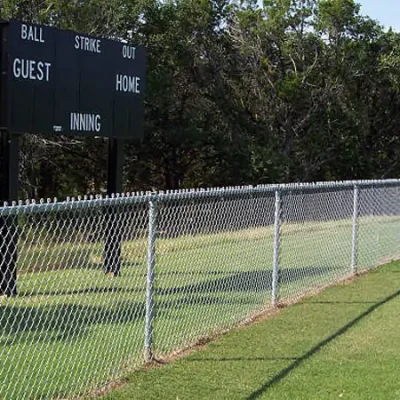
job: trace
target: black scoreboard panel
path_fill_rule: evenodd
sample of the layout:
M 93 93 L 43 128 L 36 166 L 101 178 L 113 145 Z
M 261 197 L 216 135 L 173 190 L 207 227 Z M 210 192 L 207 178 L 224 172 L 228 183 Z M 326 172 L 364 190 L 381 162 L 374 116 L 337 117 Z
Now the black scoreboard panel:
M 7 112 L 2 123 L 11 133 L 42 133 L 46 134 L 100 136 L 115 138 L 141 138 L 143 131 L 146 53 L 144 48 L 106 39 L 89 36 L 44 26 L 11 21 L 2 25 L 2 45 L 3 63 L 7 62 L 6 75 L 2 79 L 2 83 L 5 87 Z

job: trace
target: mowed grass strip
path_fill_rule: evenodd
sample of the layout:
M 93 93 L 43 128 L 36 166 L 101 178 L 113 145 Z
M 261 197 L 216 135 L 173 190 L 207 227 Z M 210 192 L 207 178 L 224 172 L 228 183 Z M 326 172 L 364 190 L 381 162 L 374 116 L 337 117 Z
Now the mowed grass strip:
M 109 400 L 138 399 L 316 399 L 400 399 L 400 382 L 398 378 L 400 361 L 400 331 L 399 327 L 400 307 L 400 262 L 395 262 L 374 270 L 350 283 L 344 283 L 327 289 L 320 294 L 284 309 L 267 319 L 244 328 L 237 329 L 185 357 L 163 366 L 130 374 L 127 384 L 103 397 Z

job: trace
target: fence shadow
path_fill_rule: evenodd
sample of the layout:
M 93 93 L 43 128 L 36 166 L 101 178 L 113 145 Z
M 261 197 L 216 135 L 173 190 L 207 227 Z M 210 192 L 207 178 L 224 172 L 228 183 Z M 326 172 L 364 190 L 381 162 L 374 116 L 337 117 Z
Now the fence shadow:
M 297 358 L 291 357 L 225 357 L 221 358 L 192 358 L 185 360 L 188 362 L 229 362 L 258 361 L 262 362 L 269 361 L 293 361 L 297 360 Z
M 329 305 L 340 304 L 344 304 L 348 305 L 355 304 L 361 305 L 359 304 L 376 304 L 376 302 L 372 301 L 309 301 L 309 304 Z M 299 305 L 301 304 L 294 304 L 294 306 Z
M 364 312 L 349 322 L 337 331 L 319 343 L 302 356 L 297 359 L 287 367 L 282 370 L 249 396 L 248 395 L 247 400 L 252 400 L 257 399 L 266 392 L 267 392 L 269 388 L 278 383 L 288 376 L 293 370 L 301 366 L 303 362 L 309 359 L 315 355 L 327 345 L 345 333 L 374 311 L 380 307 L 391 301 L 400 295 L 400 290 L 391 295 L 376 303 L 375 303 Z
M 131 301 L 127 302 L 123 302 L 119 301 L 108 307 L 100 305 L 64 304 L 51 305 L 47 304 L 40 307 L 35 306 L 17 305 L 9 305 L 0 308 L 1 316 L 1 321 L 0 334 L 3 338 L 2 344 L 6 344 L 11 345 L 20 342 L 30 341 L 36 343 L 49 342 L 72 339 L 76 340 L 88 334 L 87 328 L 91 326 L 105 323 L 112 324 L 124 324 L 137 321 L 144 319 L 145 311 L 145 303 Z
M 0 335 L 2 339 L 1 345 L 13 345 L 24 342 L 37 343 L 44 343 L 58 341 L 77 340 L 91 333 L 89 328 L 93 326 L 122 325 L 138 322 L 144 322 L 146 305 L 144 295 L 136 299 L 121 300 L 117 299 L 112 303 L 92 305 L 86 305 L 77 303 L 59 304 L 44 303 L 39 306 L 35 305 L 29 306 L 25 304 L 0 304 Z M 154 314 L 156 318 L 166 318 L 169 311 L 179 310 L 184 307 L 195 307 L 199 305 L 244 305 L 244 301 L 232 298 L 224 299 L 207 295 L 198 297 L 184 296 L 179 298 L 163 299 L 155 306 Z M 135 339 L 141 336 L 141 329 L 139 335 Z M 174 320 L 178 317 L 174 315 Z
M 155 288 L 155 294 L 165 296 L 172 295 L 193 293 L 238 292 L 256 292 L 270 290 L 272 289 L 272 270 L 266 270 L 244 271 L 231 272 L 215 271 L 196 271 L 195 273 L 175 271 L 163 271 L 156 275 L 156 281 L 164 276 L 198 276 L 204 278 L 199 282 L 181 286 L 177 285 L 170 288 Z M 42 287 L 34 291 L 23 289 L 19 292 L 18 297 L 45 296 L 81 295 L 90 294 L 115 293 L 138 294 L 145 293 L 146 289 L 145 284 L 145 279 L 146 275 L 141 272 L 136 276 L 136 287 L 123 287 L 116 285 L 112 285 L 106 281 L 103 285 L 93 287 L 71 288 L 53 288 L 46 289 Z M 314 267 L 296 268 L 289 268 L 280 270 L 280 283 L 284 285 L 312 277 L 325 275 L 328 276 L 341 268 L 337 267 L 312 266 Z M 216 279 L 204 279 L 205 276 L 216 277 L 220 275 L 225 275 Z M 139 280 L 137 277 L 142 274 L 141 280 L 143 284 L 139 284 Z
M 66 289 L 34 290 L 36 291 L 23 290 L 18 293 L 18 298 L 30 298 L 33 296 L 67 296 L 74 295 L 97 294 L 102 294 L 106 293 L 117 294 L 130 294 L 137 293 L 135 294 L 145 293 L 146 289 L 144 285 L 141 287 L 130 287 L 132 288 L 124 287 L 106 286 L 71 289 Z
M 177 286 L 170 288 L 160 288 L 156 289 L 156 293 L 160 295 L 171 295 L 185 293 L 196 293 L 203 292 L 207 293 L 218 292 L 229 292 L 233 291 L 244 292 L 258 292 L 272 289 L 272 270 L 257 270 L 253 271 L 241 271 L 213 280 L 206 280 L 188 285 L 182 286 Z M 281 270 L 279 280 L 281 284 L 288 284 L 312 277 L 324 275 L 329 276 L 336 271 L 341 270 L 338 268 L 327 267 L 321 266 L 314 267 L 298 268 L 289 268 Z

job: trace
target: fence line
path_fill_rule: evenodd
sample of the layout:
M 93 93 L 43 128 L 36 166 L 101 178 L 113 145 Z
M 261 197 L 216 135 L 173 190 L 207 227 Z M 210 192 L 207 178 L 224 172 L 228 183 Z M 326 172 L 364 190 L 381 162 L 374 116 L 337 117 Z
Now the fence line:
M 150 193 L 129 193 L 106 198 L 100 196 L 69 199 L 64 202 L 47 200 L 0 206 L 0 399 L 55 398 L 78 395 L 99 387 L 155 357 L 162 357 L 189 346 L 202 338 L 230 328 L 286 300 L 295 300 L 305 294 L 400 255 L 400 180 L 377 180 L 217 188 Z

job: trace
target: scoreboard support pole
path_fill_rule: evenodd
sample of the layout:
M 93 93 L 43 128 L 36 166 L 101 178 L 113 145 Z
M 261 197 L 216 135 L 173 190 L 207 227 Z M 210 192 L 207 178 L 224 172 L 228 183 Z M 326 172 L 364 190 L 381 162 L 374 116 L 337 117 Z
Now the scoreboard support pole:
M 9 215 L 7 216 L 0 216 L 0 296 L 15 296 L 17 293 L 16 280 L 17 282 L 17 254 L 18 232 L 18 219 L 17 215 Z M 19 136 L 15 134 L 11 134 L 6 130 L 0 130 L 1 173 L 0 196 L 1 201 L 5 201 L 9 202 L 18 200 L 19 174 Z
M 121 250 L 123 227 L 123 222 L 118 207 L 112 206 L 106 208 L 107 217 L 105 239 L 104 270 L 106 274 L 113 274 L 115 277 L 120 275 L 121 263 Z M 123 189 L 123 175 L 124 153 L 124 141 L 121 139 L 108 138 L 108 171 L 107 194 L 110 196 L 114 194 L 121 193 Z

